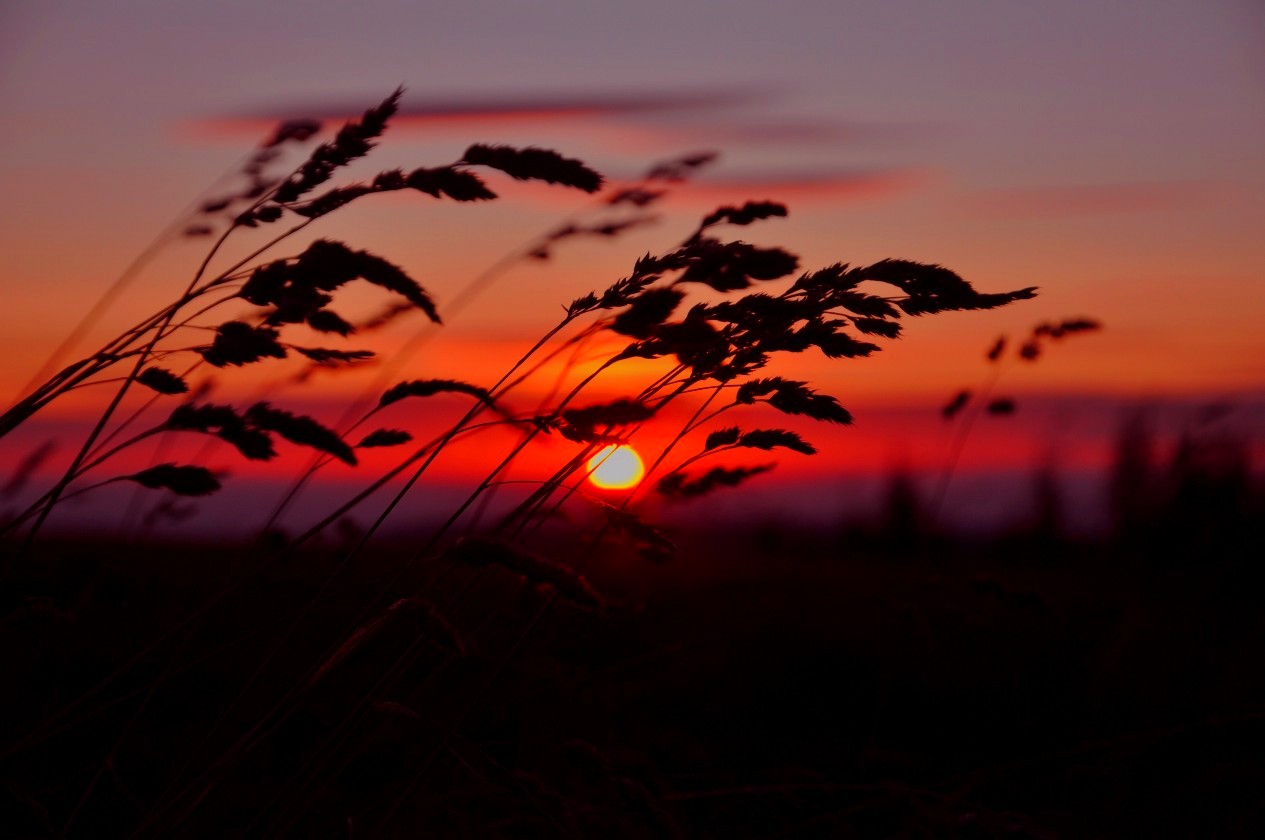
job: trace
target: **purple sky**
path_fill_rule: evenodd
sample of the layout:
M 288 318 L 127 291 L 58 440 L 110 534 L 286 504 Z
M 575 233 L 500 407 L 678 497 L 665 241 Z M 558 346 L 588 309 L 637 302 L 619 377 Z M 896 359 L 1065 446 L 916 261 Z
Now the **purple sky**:
M 625 273 L 632 256 L 668 246 L 717 200 L 785 199 L 793 212 L 749 236 L 796 250 L 807 266 L 895 257 L 945 263 L 987 290 L 1040 285 L 1042 295 L 1027 307 L 918 321 L 890 352 L 843 375 L 812 367 L 803 376 L 846 400 L 935 407 L 952 388 L 979 378 L 982 347 L 999 332 L 1020 333 L 1038 321 L 1089 314 L 1109 328 L 1013 376 L 1016 390 L 1052 394 L 1231 399 L 1265 391 L 1265 75 L 1265 7 L 1252 0 L 1151 0 L 1147 2 L 642 2 L 392 2 L 7 0 L 0 5 L 0 187 L 0 253 L 5 257 L 1 392 L 16 390 L 126 264 L 181 208 L 255 142 L 270 118 L 305 112 L 350 117 L 403 82 L 407 113 L 375 154 L 376 168 L 445 163 L 473 141 L 545 144 L 582 158 L 614 176 L 632 175 L 658 158 L 701 148 L 721 149 L 723 160 L 692 192 L 684 190 L 662 223 L 618 242 L 578 245 L 545 268 L 524 268 L 476 314 L 450 323 L 434 352 L 467 352 L 492 339 L 511 343 L 537 334 L 562 302 Z M 387 201 L 352 212 L 325 231 L 403 262 L 432 284 L 440 301 L 508 248 L 551 225 L 575 206 L 508 188 L 496 206 L 456 212 Z M 137 291 L 163 290 L 197 258 L 187 245 L 157 263 Z M 124 300 L 100 326 L 111 335 L 135 313 Z M 481 121 L 440 116 L 454 105 L 487 111 Z

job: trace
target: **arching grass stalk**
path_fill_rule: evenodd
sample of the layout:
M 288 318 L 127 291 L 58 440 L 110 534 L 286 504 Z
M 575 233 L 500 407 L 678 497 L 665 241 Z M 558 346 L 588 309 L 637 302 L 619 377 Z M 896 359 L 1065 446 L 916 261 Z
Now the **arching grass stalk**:
M 420 457 L 423 450 L 431 450 L 419 473 L 432 463 L 439 450 L 461 432 L 473 430 L 469 422 L 484 405 L 479 402 L 448 432 L 433 443 L 419 451 L 379 480 L 375 484 L 303 534 L 291 544 L 291 551 L 323 529 L 380 487 L 383 483 L 401 472 Z M 232 705 L 240 701 L 254 681 L 292 636 L 302 619 L 327 591 L 336 577 L 344 570 L 363 548 L 375 529 L 370 529 L 355 547 L 344 554 L 332 575 L 328 578 L 314 597 L 306 604 L 282 638 L 264 659 Z M 265 732 L 264 722 L 281 711 L 289 700 L 297 694 L 299 682 L 274 708 L 269 714 L 213 765 L 212 770 L 221 765 L 241 750 L 248 750 L 251 740 Z M 493 394 L 504 393 L 506 381 L 542 347 L 575 319 L 569 315 L 517 361 L 489 392 Z M 481 485 L 466 501 L 432 539 L 420 554 L 425 555 L 486 487 Z M 618 360 L 611 359 L 577 386 L 563 403 L 573 398 L 607 366 Z M 516 456 L 531 439 L 530 433 L 492 475 L 496 474 Z M 379 525 L 386 519 L 384 514 L 375 525 Z M 395 502 L 403 497 L 398 493 Z M 177 794 L 177 801 L 183 794 Z
M 545 481 L 526 499 L 502 519 L 495 530 L 496 534 L 509 530 L 511 524 L 519 520 L 512 533 L 516 537 L 526 525 L 575 471 L 579 469 L 596 452 L 606 445 L 604 438 L 613 431 L 614 426 L 608 426 L 601 435 L 603 439 L 590 443 Z M 671 370 L 668 375 L 662 376 L 649 386 L 635 399 L 643 404 L 673 381 Z M 681 382 L 679 387 L 665 396 L 658 405 L 656 410 L 684 392 L 694 380 L 688 378 Z M 571 494 L 569 490 L 544 518 L 548 518 L 558 511 Z M 640 425 L 621 437 L 622 442 L 631 441 Z M 596 465 L 588 471 L 589 475 L 596 469 Z
M 473 406 L 432 446 L 416 452 L 404 461 L 373 482 L 368 488 L 309 528 L 293 541 L 292 546 L 296 547 L 307 541 L 355 507 L 391 480 L 419 461 L 423 462 L 362 537 L 358 544 L 351 552 L 352 557 L 359 552 L 439 454 L 464 428 L 487 407 L 481 400 Z M 551 329 L 514 363 L 510 368 L 488 391 L 490 401 L 495 402 L 503 392 L 503 386 L 533 355 L 574 320 L 574 316 L 569 315 Z
M 28 532 L 21 553 L 27 554 L 37 534 L 83 462 L 147 362 L 156 345 L 165 336 L 177 313 L 195 297 L 195 292 L 212 260 L 234 231 L 238 229 L 239 224 L 236 220 L 217 240 L 199 266 L 192 279 L 176 303 L 168 307 L 150 338 L 138 355 L 136 361 L 64 473 L 47 496 L 33 525 Z M 230 269 L 225 274 L 235 271 L 275 244 L 310 224 L 311 219 L 293 228 Z M 207 289 L 216 284 L 212 280 Z
M 517 377 L 506 383 L 508 378 L 553 337 L 547 335 L 499 381 L 489 391 L 490 399 L 495 402 L 502 399 L 572 344 L 581 341 L 601 327 L 593 325 L 540 358 Z M 332 460 L 330 456 L 324 455 L 315 459 L 300 479 L 293 484 L 272 512 L 261 530 L 261 534 L 267 533 L 297 496 L 303 485 L 320 467 Z M 312 528 L 319 531 L 350 511 L 368 496 L 363 493 L 347 504 Z M 368 491 L 370 495 L 391 479 L 399 475 L 421 456 L 415 453 L 411 458 L 400 464 L 388 475 L 375 482 Z M 341 434 L 344 439 L 374 416 L 383 406 L 379 404 L 369 410 Z M 488 406 L 481 402 L 475 404 L 469 413 L 451 428 L 458 429 L 463 422 L 467 423 L 478 417 Z M 554 329 L 553 336 L 565 329 L 567 324 L 563 322 Z M 304 532 L 303 540 L 310 538 L 310 529 Z
M 418 556 L 426 556 L 438 543 L 452 526 L 478 497 L 492 484 L 494 479 L 525 447 L 539 430 L 537 429 L 524 436 L 524 440 L 520 442 L 492 473 L 491 472 L 449 518 L 420 552 Z M 490 392 L 497 393 L 505 383 L 507 379 L 558 332 L 565 328 L 574 318 L 570 316 L 540 340 L 507 372 Z M 212 770 L 223 765 L 234 755 L 238 755 L 244 750 L 249 750 L 251 743 L 266 732 L 261 723 L 248 732 L 243 738 L 213 765 Z M 606 368 L 620 360 L 620 357 L 613 357 L 575 386 L 559 405 L 557 410 L 561 410 L 573 399 Z M 437 450 L 450 440 L 465 424 L 476 409 L 472 408 L 467 417 L 454 426 L 453 430 L 440 439 L 431 455 L 423 465 L 422 470 L 432 462 Z M 344 568 L 362 550 L 373 530 L 372 528 L 357 545 L 343 556 L 335 573 Z M 268 660 L 277 653 L 297 627 L 297 620 L 278 646 L 271 651 L 262 668 L 266 666 Z M 264 719 L 267 719 L 280 712 L 289 697 L 296 696 L 293 689 Z M 318 523 L 318 527 L 309 530 L 301 540 L 325 527 Z M 333 581 L 331 577 L 322 588 L 316 597 L 319 598 Z M 343 514 L 339 513 L 322 521 L 326 524 L 333 521 Z M 313 599 L 304 610 L 304 613 L 317 599 Z M 397 467 L 393 472 L 397 475 L 401 468 Z M 402 498 L 402 494 L 397 494 L 396 501 Z M 386 519 L 384 515 L 377 524 Z M 177 794 L 177 800 L 184 794 Z M 191 807 L 196 807 L 196 800 Z M 389 507 L 387 513 L 391 512 Z M 192 786 L 186 790 L 191 790 Z
M 1029 364 L 1035 363 L 1043 356 L 1049 344 L 1073 336 L 1096 332 L 1102 329 L 1101 323 L 1091 318 L 1077 317 L 1055 322 L 1042 322 L 1034 326 L 1026 337 L 1017 347 L 1013 348 L 1007 335 L 998 336 L 983 356 L 991 368 L 976 391 L 961 390 L 940 410 L 945 421 L 955 421 L 954 432 L 931 502 L 930 517 L 933 523 L 938 521 L 954 475 L 970 435 L 980 418 L 986 415 L 1010 416 L 1016 409 L 1015 399 L 1008 397 L 993 399 L 994 391 L 1005 370 L 1018 359 Z
M 450 319 L 460 314 L 508 270 L 524 260 L 548 258 L 551 248 L 561 241 L 583 235 L 617 236 L 625 230 L 655 219 L 651 216 L 634 216 L 611 223 L 583 225 L 583 217 L 595 209 L 628 206 L 643 208 L 657 201 L 670 190 L 665 187 L 682 182 L 715 159 L 715 153 L 703 153 L 656 163 L 638 181 L 615 191 L 613 195 L 599 198 L 595 207 L 576 212 L 548 231 L 503 256 L 468 283 L 445 306 L 445 316 Z M 391 358 L 357 400 L 350 404 L 335 425 L 344 438 L 366 420 L 364 413 L 369 402 L 436 333 L 435 324 L 428 324 L 417 331 Z M 293 503 L 304 486 L 330 459 L 317 455 L 291 485 L 261 530 L 268 532 L 283 512 Z M 275 389 L 268 388 L 256 398 L 263 399 Z M 660 182 L 666 186 L 656 190 L 651 187 Z M 359 414 L 361 419 L 352 421 Z

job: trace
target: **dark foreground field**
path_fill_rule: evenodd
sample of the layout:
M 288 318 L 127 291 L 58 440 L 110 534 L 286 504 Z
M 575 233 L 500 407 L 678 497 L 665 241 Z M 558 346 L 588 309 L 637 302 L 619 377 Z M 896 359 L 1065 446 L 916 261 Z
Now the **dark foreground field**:
M 407 555 L 381 552 L 374 563 L 337 577 L 323 597 L 294 623 L 332 567 L 329 557 L 271 563 L 202 617 L 198 609 L 241 570 L 266 562 L 267 553 L 199 547 L 49 545 L 36 572 L 7 585 L 3 623 L 3 759 L 0 765 L 0 837 L 81 837 L 379 836 L 836 837 L 1265 836 L 1265 613 L 1260 609 L 1259 532 L 1248 527 L 1191 542 L 1074 544 L 1035 536 L 971 545 L 861 533 L 808 536 L 768 526 L 745 534 L 689 536 L 681 559 L 663 567 L 612 554 L 591 569 L 610 606 L 600 612 L 579 609 L 502 571 L 423 567 L 394 582 L 395 596 L 443 573 L 430 598 L 445 611 L 468 653 L 416 615 L 382 622 L 314 682 L 310 675 L 351 630 L 372 621 L 393 598 L 375 600 Z

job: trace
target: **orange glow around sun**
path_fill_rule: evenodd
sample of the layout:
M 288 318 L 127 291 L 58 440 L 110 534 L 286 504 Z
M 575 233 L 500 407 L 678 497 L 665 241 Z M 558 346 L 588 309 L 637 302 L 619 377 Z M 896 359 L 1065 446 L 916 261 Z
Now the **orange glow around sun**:
M 624 445 L 607 445 L 587 461 L 590 482 L 599 488 L 616 490 L 631 488 L 640 482 L 645 472 L 642 460 L 632 448 Z

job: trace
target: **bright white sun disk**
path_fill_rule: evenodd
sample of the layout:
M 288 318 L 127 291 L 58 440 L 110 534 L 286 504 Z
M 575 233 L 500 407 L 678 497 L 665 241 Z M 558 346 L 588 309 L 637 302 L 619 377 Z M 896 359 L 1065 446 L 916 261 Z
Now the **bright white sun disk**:
M 634 450 L 624 445 L 608 445 L 598 452 L 586 463 L 590 472 L 589 479 L 595 486 L 605 489 L 625 489 L 633 487 L 641 481 L 645 472 L 642 460 Z

